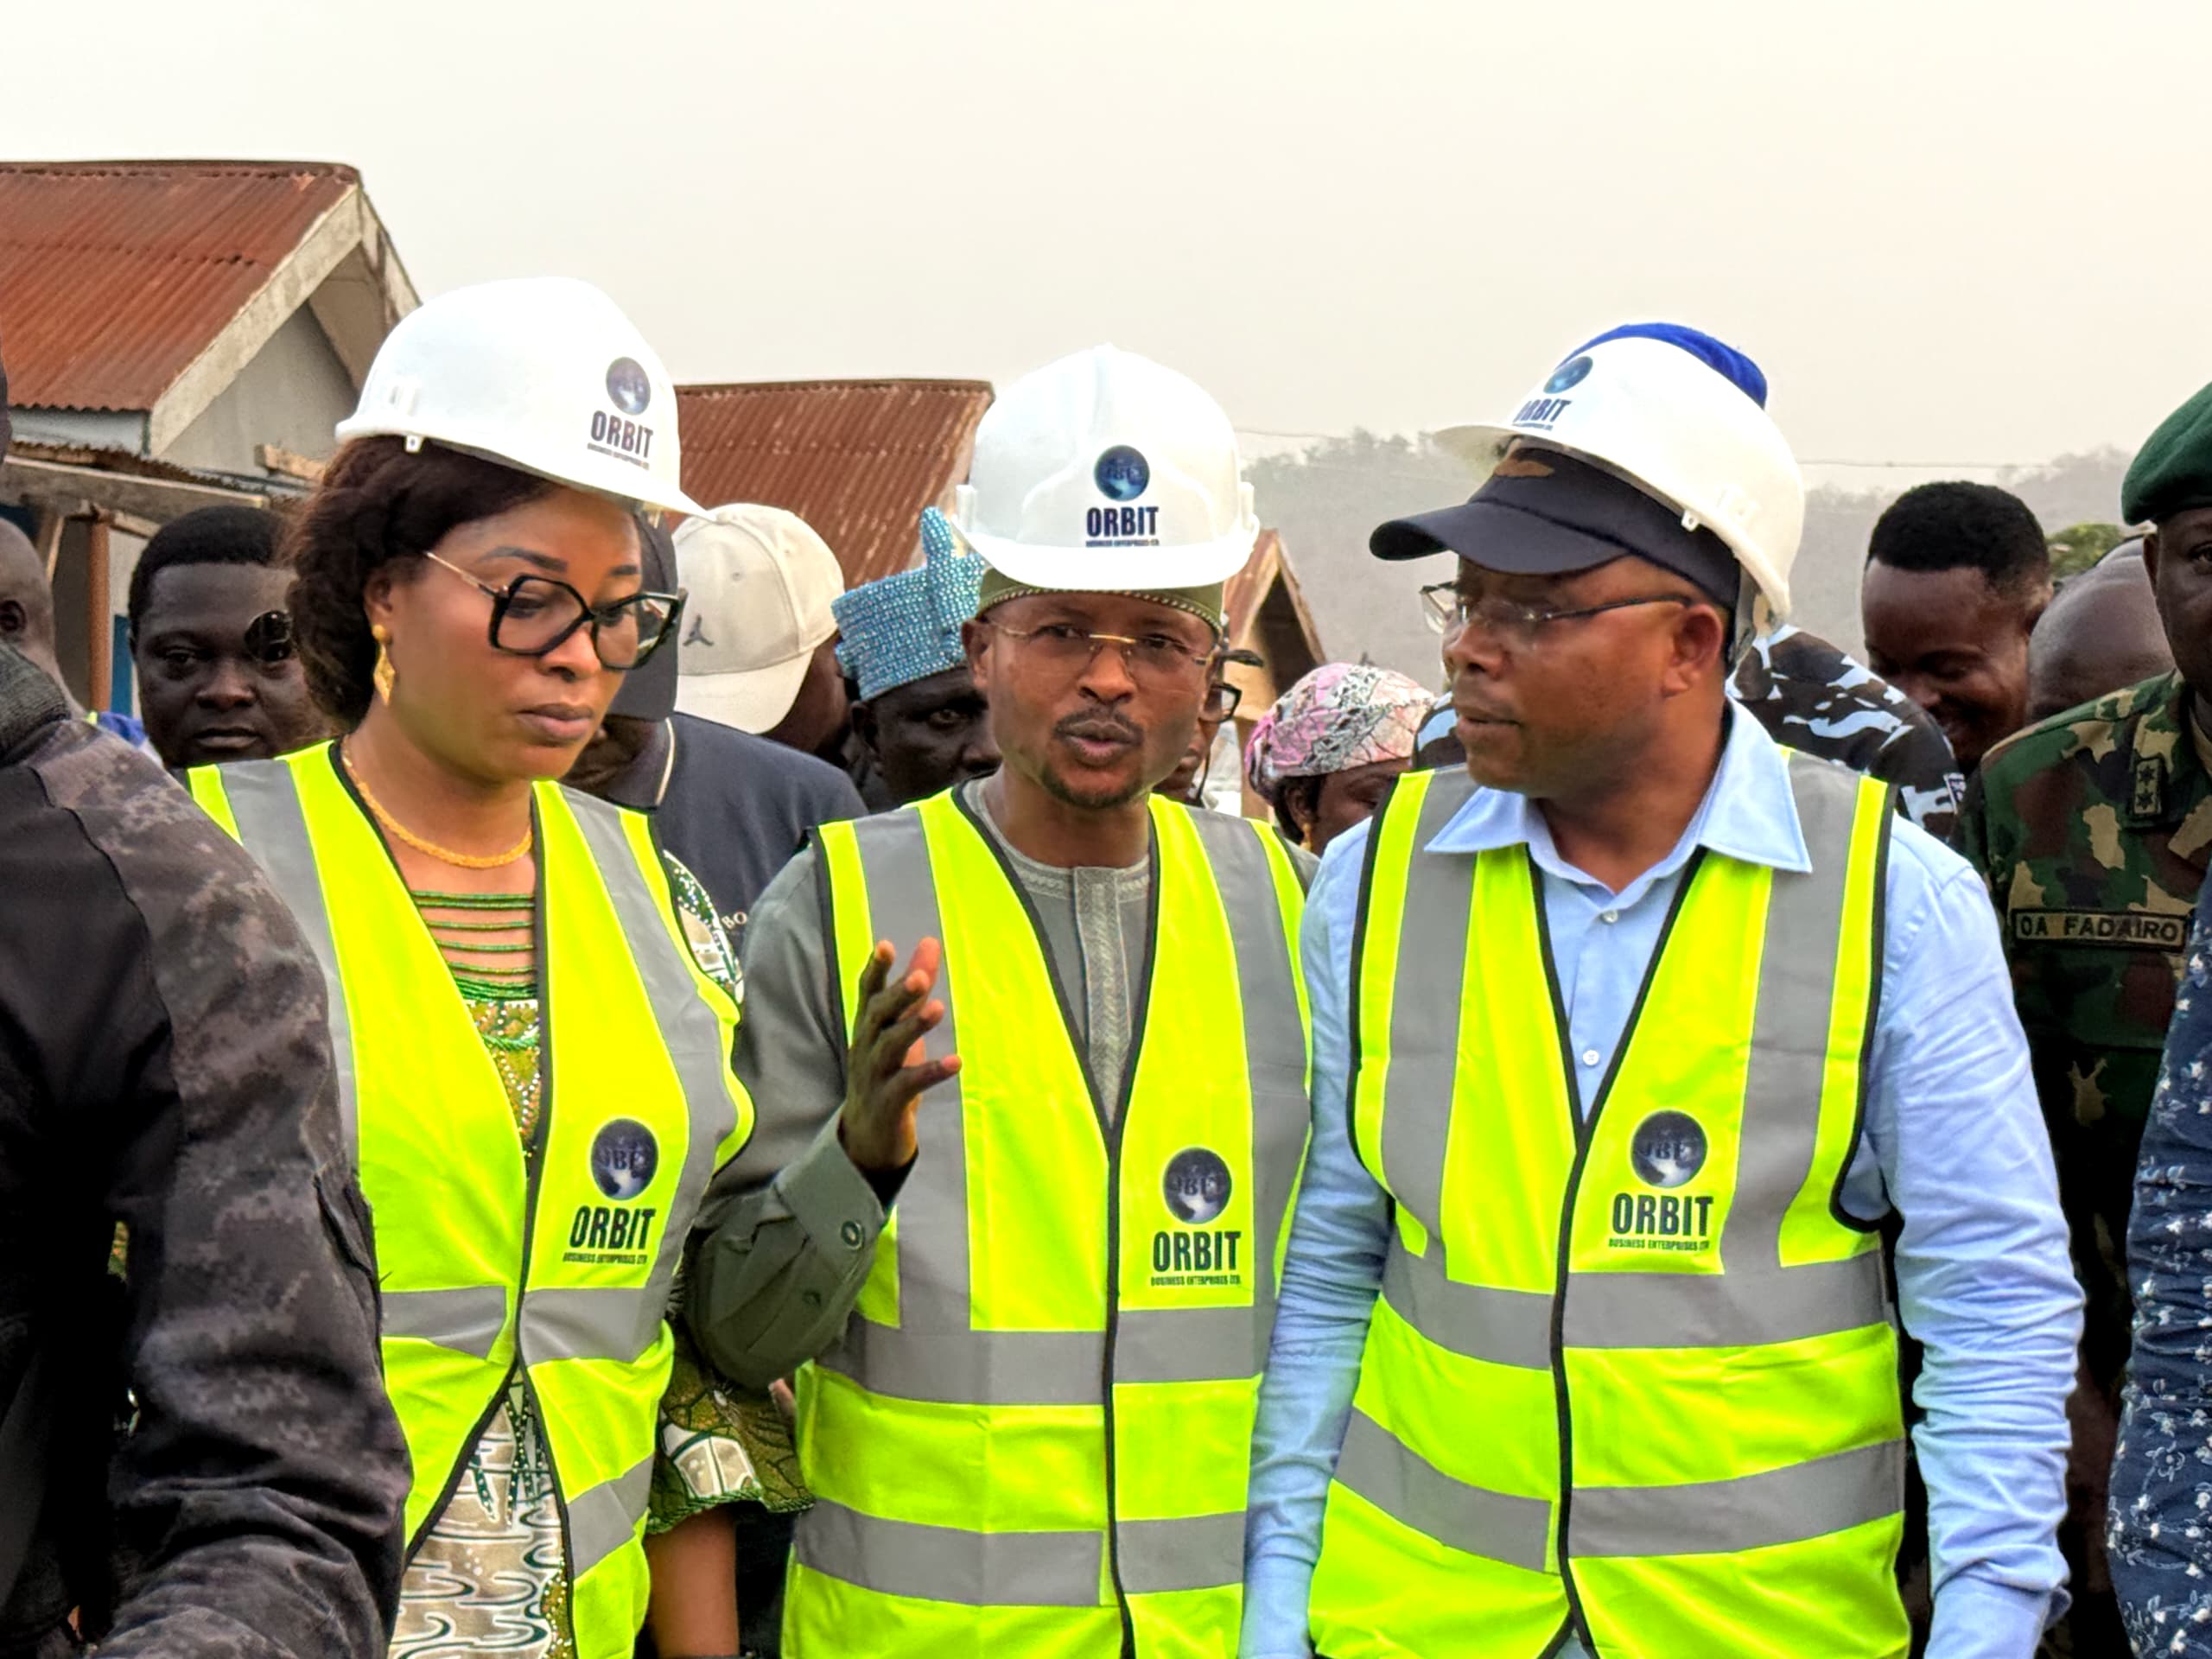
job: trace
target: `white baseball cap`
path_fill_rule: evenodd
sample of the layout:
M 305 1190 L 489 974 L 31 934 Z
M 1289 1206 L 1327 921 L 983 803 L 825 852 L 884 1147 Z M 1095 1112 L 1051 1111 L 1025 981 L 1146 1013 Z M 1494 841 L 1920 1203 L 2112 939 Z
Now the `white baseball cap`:
M 734 503 L 685 522 L 673 535 L 680 577 L 688 594 L 679 644 L 677 710 L 757 734 L 780 723 L 796 699 L 812 656 L 837 632 L 831 602 L 844 591 L 843 573 L 832 550 L 814 530 L 792 512 L 766 505 Z

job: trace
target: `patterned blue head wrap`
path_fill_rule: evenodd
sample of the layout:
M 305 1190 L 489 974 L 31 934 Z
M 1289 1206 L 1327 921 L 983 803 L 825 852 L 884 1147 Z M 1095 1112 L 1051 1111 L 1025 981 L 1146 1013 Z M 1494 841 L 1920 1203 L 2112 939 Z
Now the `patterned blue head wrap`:
M 859 699 L 868 702 L 881 693 L 963 664 L 962 625 L 975 616 L 986 565 L 982 557 L 964 546 L 943 513 L 934 506 L 924 509 L 919 521 L 925 561 L 920 566 L 861 586 L 836 598 L 831 605 L 841 634 L 836 653 L 842 667 L 859 682 Z

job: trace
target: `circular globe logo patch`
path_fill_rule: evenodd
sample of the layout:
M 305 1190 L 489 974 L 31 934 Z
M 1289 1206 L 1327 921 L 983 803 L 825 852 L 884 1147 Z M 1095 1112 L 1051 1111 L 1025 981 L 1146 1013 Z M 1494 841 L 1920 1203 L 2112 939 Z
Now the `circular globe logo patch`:
M 1544 391 L 1548 394 L 1557 394 L 1571 389 L 1586 378 L 1593 366 L 1592 359 L 1586 355 L 1575 357 L 1560 366 L 1545 384 Z
M 610 399 L 624 412 L 633 416 L 643 412 L 650 402 L 652 392 L 650 378 L 642 365 L 634 359 L 626 357 L 616 359 L 608 368 L 606 383 Z
M 1180 1222 L 1199 1226 L 1214 1221 L 1224 1211 L 1232 1191 L 1232 1177 L 1225 1162 L 1211 1150 L 1195 1147 L 1177 1154 L 1168 1164 L 1164 1179 L 1164 1195 L 1169 1210 Z
M 1636 1173 L 1646 1185 L 1664 1189 L 1684 1185 L 1700 1172 L 1707 1156 L 1707 1140 L 1700 1126 L 1688 1115 L 1675 1111 L 1662 1111 L 1646 1118 L 1635 1132 L 1630 1153 Z
M 1094 480 L 1100 492 L 1113 502 L 1132 502 L 1142 495 L 1149 485 L 1149 466 L 1142 454 L 1130 446 L 1116 446 L 1100 454 L 1094 469 Z
M 631 1119 L 615 1119 L 603 1125 L 594 1138 L 591 1151 L 591 1173 L 601 1191 L 612 1200 L 628 1201 L 641 1196 L 652 1183 L 658 1166 L 658 1147 L 653 1135 L 644 1124 Z

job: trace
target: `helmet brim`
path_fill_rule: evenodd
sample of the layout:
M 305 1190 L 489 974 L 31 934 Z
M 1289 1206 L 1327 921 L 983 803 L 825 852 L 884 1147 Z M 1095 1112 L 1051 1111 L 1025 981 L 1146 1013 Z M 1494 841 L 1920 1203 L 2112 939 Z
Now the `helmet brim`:
M 1047 591 L 1102 592 L 1178 591 L 1227 582 L 1249 563 L 1259 537 L 1259 524 L 1255 521 L 1228 536 L 1206 544 L 1166 547 L 1048 547 L 1010 541 L 970 530 L 963 532 L 970 545 L 994 569 L 1023 585 Z
M 565 486 L 637 506 L 694 517 L 708 517 L 708 511 L 676 486 L 665 485 L 642 471 L 613 462 L 587 467 L 563 461 L 549 464 L 493 443 L 472 442 L 467 435 L 449 435 L 412 430 L 397 425 L 373 420 L 350 419 L 337 425 L 334 435 L 341 443 L 366 436 L 390 435 L 438 445 Z

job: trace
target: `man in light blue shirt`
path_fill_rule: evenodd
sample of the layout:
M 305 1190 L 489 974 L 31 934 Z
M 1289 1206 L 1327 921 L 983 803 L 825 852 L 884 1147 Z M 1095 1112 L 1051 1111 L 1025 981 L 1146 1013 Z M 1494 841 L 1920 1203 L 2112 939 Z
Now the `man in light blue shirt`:
M 1535 870 L 1573 1101 L 1601 1100 L 1686 886 L 1701 860 L 1734 860 L 1785 876 L 1814 868 L 1790 760 L 1722 695 L 1727 636 L 1782 608 L 1801 508 L 1793 463 L 1759 472 L 1759 426 L 1685 368 L 1652 356 L 1648 340 L 1625 357 L 1596 344 L 1560 367 L 1510 423 L 1479 435 L 1509 447 L 1499 474 L 1470 505 L 1378 530 L 1377 554 L 1460 553 L 1459 582 L 1430 597 L 1446 623 L 1459 729 L 1478 790 L 1419 848 L 1447 857 L 1522 848 Z M 1929 1659 L 2028 1659 L 2064 1592 L 2056 1544 L 2080 1310 L 2049 1152 L 1990 906 L 1969 867 L 1913 825 L 1890 830 L 1877 991 L 1865 1059 L 1862 1117 L 1836 1200 L 1847 1224 L 1872 1228 L 1895 1214 L 1898 1313 L 1925 1350 L 1916 1440 L 1928 1491 L 1937 1608 Z M 1314 1122 L 1258 1420 L 1249 1533 L 1243 1659 L 1303 1659 L 1313 1651 L 1313 1580 L 1330 1497 L 1393 1236 L 1394 1202 L 1353 1145 L 1346 1106 L 1359 1034 L 1351 1014 L 1361 894 L 1372 824 L 1331 846 L 1310 895 L 1302 945 L 1314 1017 Z M 1485 1605 L 1469 1596 L 1463 1650 L 1393 1646 L 1391 1633 L 1339 1619 L 1329 1659 L 1418 1650 L 1427 1659 L 1504 1651 L 1485 1637 Z M 1802 1659 L 1797 1648 L 1745 1629 L 1729 1606 L 1730 1644 L 1643 1637 L 1635 1659 L 1699 1659 L 1721 1649 Z M 1567 1659 L 1611 1659 L 1634 1634 L 1599 1642 L 1579 1599 L 1556 1650 Z M 1488 1496 L 1433 1480 L 1408 1511 L 1437 1517 Z M 1574 1524 L 1560 1503 L 1548 1571 L 1577 1572 Z M 1636 426 L 1672 397 L 1679 416 L 1655 440 Z M 1803 944 L 1777 930 L 1769 951 Z M 1640 480 L 1668 471 L 1666 493 Z M 1504 1431 L 1470 1421 L 1471 1438 Z

